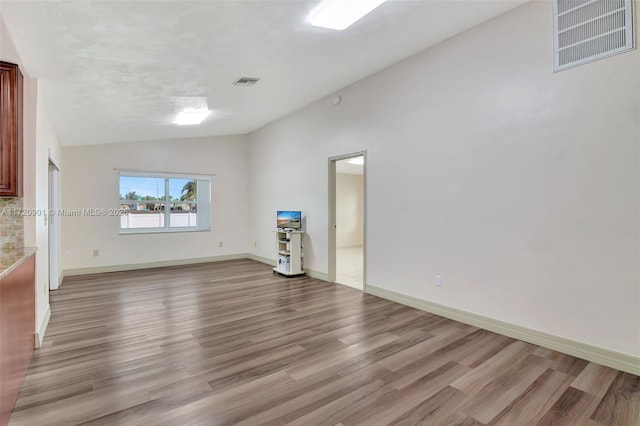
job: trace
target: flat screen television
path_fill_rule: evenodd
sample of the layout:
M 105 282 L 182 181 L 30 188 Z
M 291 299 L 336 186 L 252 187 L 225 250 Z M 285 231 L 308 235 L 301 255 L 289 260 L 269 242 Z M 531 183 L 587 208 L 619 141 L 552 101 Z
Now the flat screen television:
M 277 211 L 277 229 L 286 229 L 301 230 L 301 220 L 302 218 L 301 211 Z

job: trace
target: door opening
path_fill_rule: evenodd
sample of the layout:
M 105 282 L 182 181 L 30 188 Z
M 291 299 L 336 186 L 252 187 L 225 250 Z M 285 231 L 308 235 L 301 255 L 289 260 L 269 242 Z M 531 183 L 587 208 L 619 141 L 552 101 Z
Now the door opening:
M 365 206 L 365 183 L 366 179 L 365 166 L 366 152 L 361 152 L 343 156 L 330 158 L 329 165 L 329 209 L 330 226 L 329 245 L 329 275 L 330 281 L 365 291 L 366 282 L 365 277 L 365 251 L 366 247 Z
M 48 186 L 48 199 L 49 203 L 48 222 L 48 232 L 49 240 L 48 249 L 49 257 L 48 261 L 49 277 L 49 290 L 57 290 L 59 286 L 59 221 L 58 208 L 59 210 L 59 169 L 50 159 L 48 175 L 49 179 Z

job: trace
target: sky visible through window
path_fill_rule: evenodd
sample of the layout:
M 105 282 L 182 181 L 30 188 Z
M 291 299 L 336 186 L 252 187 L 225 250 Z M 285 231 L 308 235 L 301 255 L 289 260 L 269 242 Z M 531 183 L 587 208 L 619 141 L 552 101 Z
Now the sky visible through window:
M 142 198 L 147 197 L 152 197 L 158 199 L 164 199 L 164 178 L 141 177 L 121 176 L 120 179 L 120 196 L 122 200 L 128 193 L 135 192 L 137 197 L 138 196 Z M 170 178 L 169 193 L 172 200 L 180 199 L 183 187 L 193 179 L 180 179 Z

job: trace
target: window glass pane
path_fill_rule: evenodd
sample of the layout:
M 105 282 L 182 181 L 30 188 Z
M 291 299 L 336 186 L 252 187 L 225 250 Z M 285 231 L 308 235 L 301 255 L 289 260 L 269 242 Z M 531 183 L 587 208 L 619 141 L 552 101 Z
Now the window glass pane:
M 197 201 L 197 180 L 193 179 L 180 179 L 170 178 L 169 183 L 170 201 Z
M 127 212 L 120 217 L 120 227 L 123 229 L 138 228 L 161 228 L 165 226 L 164 222 L 165 178 L 127 176 L 120 176 L 120 194 L 121 206 Z
M 194 203 L 171 203 L 170 222 L 170 227 L 197 227 L 197 205 Z
M 197 227 L 197 180 L 191 179 L 179 179 L 171 178 L 169 181 L 169 190 L 171 202 L 170 207 L 170 219 L 169 226 L 173 228 L 176 227 Z
M 120 216 L 120 225 L 121 229 L 143 228 L 164 228 L 164 206 L 161 204 L 157 204 L 157 208 L 148 208 L 149 204 L 144 204 L 136 203 L 126 204 L 122 203 L 121 208 L 126 212 Z
M 165 187 L 164 178 L 125 176 L 120 176 L 120 200 L 157 200 L 164 201 L 165 195 Z
M 210 230 L 210 189 L 211 185 L 209 179 L 187 178 L 180 178 L 165 176 L 155 173 L 135 173 L 134 176 L 119 175 L 120 207 L 124 213 L 120 217 L 120 229 L 125 233 L 162 232 L 175 232 L 205 230 Z

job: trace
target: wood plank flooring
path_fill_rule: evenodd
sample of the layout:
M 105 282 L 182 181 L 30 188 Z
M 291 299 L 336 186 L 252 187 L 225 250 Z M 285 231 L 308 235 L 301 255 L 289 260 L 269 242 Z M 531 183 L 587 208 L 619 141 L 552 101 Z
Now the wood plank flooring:
M 353 290 L 307 277 L 289 278 L 273 275 L 269 266 L 247 260 L 68 278 L 52 298 L 52 317 L 42 349 L 35 354 L 11 420 L 11 425 L 307 425 L 588 425 L 631 426 L 640 424 L 640 378 L 632 375 L 469 326 Z

